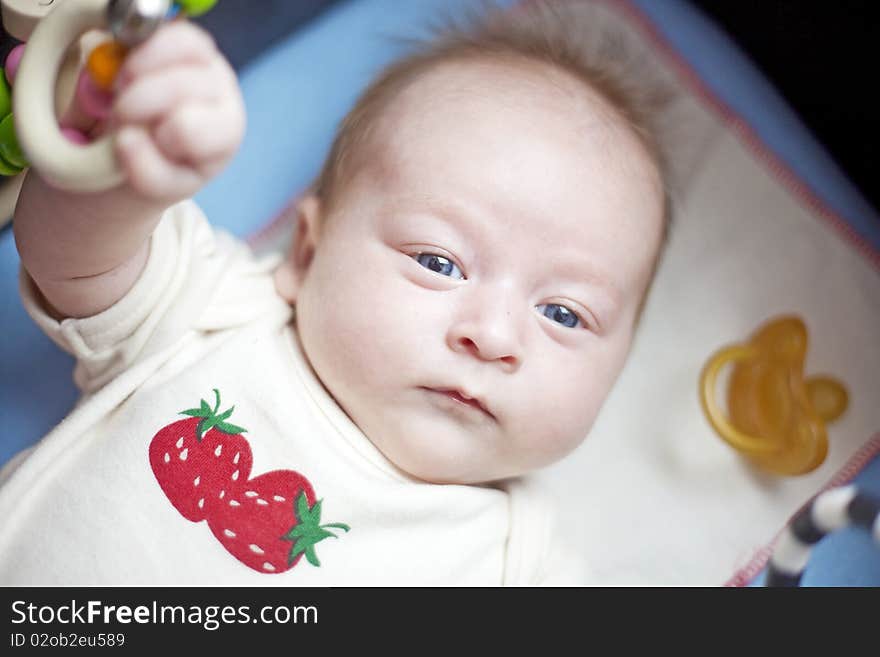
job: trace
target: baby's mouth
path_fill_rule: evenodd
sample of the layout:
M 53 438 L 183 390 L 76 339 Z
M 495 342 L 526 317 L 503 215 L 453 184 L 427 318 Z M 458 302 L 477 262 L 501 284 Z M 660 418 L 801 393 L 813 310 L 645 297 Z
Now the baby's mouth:
M 465 392 L 458 389 L 450 388 L 441 388 L 426 387 L 422 388 L 431 392 L 443 395 L 463 405 L 468 406 L 485 414 L 494 420 L 496 419 L 483 401 L 476 397 L 472 396 Z

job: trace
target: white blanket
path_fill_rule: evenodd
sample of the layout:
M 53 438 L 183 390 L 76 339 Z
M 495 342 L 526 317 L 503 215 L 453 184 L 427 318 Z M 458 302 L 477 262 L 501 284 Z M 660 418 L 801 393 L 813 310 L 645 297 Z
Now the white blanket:
M 744 584 L 760 570 L 769 554 L 768 545 L 799 507 L 829 483 L 848 479 L 880 449 L 880 410 L 877 374 L 880 368 L 877 328 L 880 324 L 880 259 L 869 257 L 870 248 L 845 236 L 840 224 L 785 172 L 770 154 L 707 105 L 692 101 L 687 110 L 702 137 L 692 162 L 667 252 L 628 364 L 588 440 L 568 459 L 540 473 L 562 498 L 561 522 L 566 522 L 600 583 L 612 585 L 693 585 Z M 809 334 L 806 374 L 826 373 L 844 382 L 851 396 L 848 411 L 829 427 L 829 455 L 816 471 L 796 477 L 780 477 L 759 473 L 713 432 L 703 415 L 698 401 L 698 380 L 705 361 L 721 346 L 743 340 L 768 318 L 793 312 L 805 320 Z

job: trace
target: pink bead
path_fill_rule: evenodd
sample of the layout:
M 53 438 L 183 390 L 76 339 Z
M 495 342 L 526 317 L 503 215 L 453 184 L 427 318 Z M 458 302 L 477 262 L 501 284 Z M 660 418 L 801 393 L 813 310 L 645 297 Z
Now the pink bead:
M 110 116 L 113 100 L 113 94 L 104 91 L 97 87 L 87 72 L 83 71 L 78 79 L 76 93 L 76 102 L 78 107 L 89 116 L 98 120 L 102 120 L 106 119 Z
M 19 44 L 10 51 L 5 62 L 5 76 L 10 85 L 12 84 L 24 51 L 24 44 Z
M 84 145 L 90 143 L 90 139 L 83 133 L 77 130 L 70 128 L 61 128 L 62 134 L 71 142 L 80 145 Z

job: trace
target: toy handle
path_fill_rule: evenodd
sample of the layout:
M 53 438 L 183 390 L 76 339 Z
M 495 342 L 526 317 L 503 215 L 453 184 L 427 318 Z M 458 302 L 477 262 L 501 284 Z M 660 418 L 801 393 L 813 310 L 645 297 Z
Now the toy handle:
M 750 346 L 734 345 L 720 350 L 708 362 L 701 373 L 700 384 L 700 400 L 709 422 L 723 439 L 738 450 L 750 453 L 769 453 L 777 450 L 778 446 L 765 440 L 753 437 L 740 431 L 727 419 L 716 401 L 715 394 L 717 377 L 723 367 L 730 362 L 753 359 L 757 354 L 756 348 Z
M 71 44 L 85 32 L 95 28 L 106 28 L 108 0 L 64 0 L 37 24 L 29 39 L 17 72 L 13 97 L 13 114 L 21 119 L 15 122 L 18 140 L 29 161 L 47 182 L 66 191 L 93 192 L 106 190 L 121 184 L 124 177 L 114 155 L 113 134 L 109 134 L 88 145 L 74 145 L 62 134 L 54 113 L 54 95 L 57 78 L 66 53 Z

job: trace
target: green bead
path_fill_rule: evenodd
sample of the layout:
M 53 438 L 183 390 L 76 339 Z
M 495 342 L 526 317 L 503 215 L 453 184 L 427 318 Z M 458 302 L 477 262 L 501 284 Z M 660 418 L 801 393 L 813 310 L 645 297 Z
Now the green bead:
M 24 168 L 28 166 L 27 160 L 19 145 L 14 127 L 12 114 L 9 114 L 0 121 L 0 156 L 6 163 L 16 167 Z
M 11 112 L 11 91 L 5 76 L 0 71 L 0 117 L 7 115 Z
M 207 12 L 216 4 L 217 0 L 177 0 L 176 3 L 184 13 L 191 17 L 199 16 Z
M 7 162 L 0 155 L 0 176 L 12 176 L 16 175 L 24 169 L 14 166 Z

